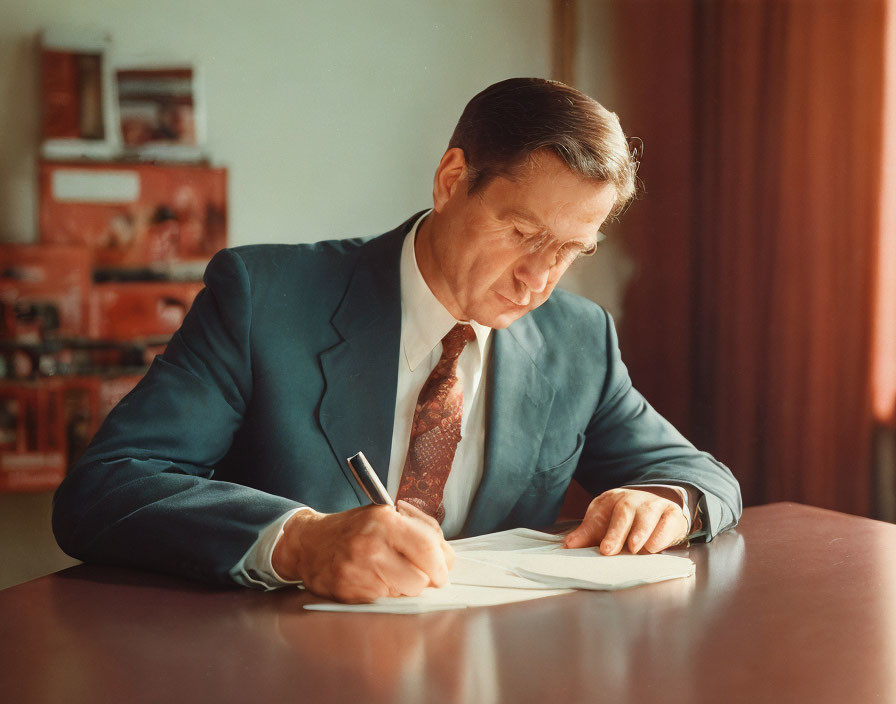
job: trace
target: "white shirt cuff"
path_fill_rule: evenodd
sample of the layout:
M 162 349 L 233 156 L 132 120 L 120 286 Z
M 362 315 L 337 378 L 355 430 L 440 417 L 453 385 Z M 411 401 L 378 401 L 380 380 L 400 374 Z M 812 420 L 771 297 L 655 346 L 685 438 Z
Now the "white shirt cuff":
M 254 543 L 235 566 L 230 571 L 231 578 L 240 585 L 268 591 L 286 586 L 302 584 L 301 580 L 292 581 L 282 579 L 275 570 L 272 564 L 273 551 L 284 532 L 284 527 L 287 521 L 298 512 L 304 510 L 310 510 L 310 507 L 300 507 L 289 511 L 263 529 Z

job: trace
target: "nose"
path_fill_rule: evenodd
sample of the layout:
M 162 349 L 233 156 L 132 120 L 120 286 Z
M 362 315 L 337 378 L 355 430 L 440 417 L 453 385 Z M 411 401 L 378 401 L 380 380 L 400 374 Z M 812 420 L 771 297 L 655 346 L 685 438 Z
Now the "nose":
M 544 252 L 534 252 L 520 258 L 517 262 L 514 272 L 515 278 L 525 286 L 527 290 L 533 293 L 540 293 L 544 291 L 548 284 L 551 269 L 551 265 L 547 260 Z

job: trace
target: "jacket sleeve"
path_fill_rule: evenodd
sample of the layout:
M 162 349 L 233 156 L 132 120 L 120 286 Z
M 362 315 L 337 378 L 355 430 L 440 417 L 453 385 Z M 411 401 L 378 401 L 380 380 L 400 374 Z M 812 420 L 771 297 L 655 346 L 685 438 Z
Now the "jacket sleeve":
M 635 390 L 620 355 L 616 333 L 610 315 L 606 315 L 606 340 L 607 370 L 599 403 L 586 430 L 584 449 L 574 477 L 593 495 L 624 485 L 655 483 L 685 483 L 697 488 L 703 495 L 699 503 L 706 539 L 710 540 L 718 533 L 736 525 L 742 511 L 741 495 L 738 482 L 727 467 L 705 452 L 699 451 L 688 441 Z
M 205 273 L 205 288 L 198 295 L 180 330 L 174 335 L 164 354 L 156 358 L 144 378 L 110 413 L 87 450 L 55 493 L 52 529 L 61 548 L 78 559 L 158 570 L 207 581 L 233 584 L 228 572 L 243 556 L 266 525 L 301 504 L 245 486 L 213 479 L 216 465 L 227 454 L 252 396 L 251 348 L 252 296 L 250 280 L 242 258 L 229 249 L 216 254 Z

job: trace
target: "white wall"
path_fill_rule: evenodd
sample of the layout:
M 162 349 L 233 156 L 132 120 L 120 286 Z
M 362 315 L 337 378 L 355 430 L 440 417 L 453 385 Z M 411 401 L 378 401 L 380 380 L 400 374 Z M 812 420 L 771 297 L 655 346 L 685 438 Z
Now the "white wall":
M 196 60 L 203 71 L 208 110 L 208 149 L 214 161 L 230 169 L 230 240 L 233 245 L 270 241 L 311 241 L 325 237 L 374 234 L 395 226 L 429 202 L 432 174 L 463 105 L 474 93 L 494 81 L 514 75 L 548 75 L 550 51 L 549 0 L 305 0 L 157 0 L 150 2 L 99 0 L 0 0 L 0 240 L 36 241 L 36 160 L 39 130 L 38 77 L 34 38 L 44 25 L 109 29 L 114 41 L 112 60 L 123 64 L 149 56 Z M 0 496 L 0 588 L 71 564 L 55 547 L 49 532 L 50 494 Z
M 609 4 L 598 0 L 580 0 L 577 4 L 578 41 L 574 67 L 575 75 L 575 87 L 593 97 L 613 112 L 618 112 L 617 102 L 619 76 L 613 61 L 613 33 L 610 29 Z M 608 225 L 602 229 L 609 237 L 600 247 L 596 256 L 576 262 L 564 277 L 562 284 L 564 288 L 601 303 L 616 318 L 617 326 L 623 314 L 623 295 L 627 284 L 634 272 L 634 264 L 624 250 L 624 217 L 619 222 Z M 625 115 L 620 113 L 621 127 L 626 128 Z
M 433 171 L 462 107 L 473 94 L 490 83 L 512 75 L 548 75 L 550 51 L 549 0 L 305 0 L 156 0 L 152 2 L 114 2 L 110 0 L 0 0 L 0 164 L 0 239 L 30 241 L 36 237 L 35 158 L 38 136 L 37 71 L 32 38 L 45 24 L 107 28 L 114 39 L 113 61 L 123 63 L 149 56 L 195 59 L 203 70 L 208 109 L 208 147 L 214 161 L 230 168 L 231 244 L 273 241 L 311 241 L 325 237 L 374 234 L 400 224 L 410 213 L 427 205 Z
M 277 241 L 290 242 L 379 233 L 397 225 L 413 212 L 430 204 L 432 174 L 463 106 L 473 94 L 490 83 L 513 75 L 550 75 L 550 0 L 235 0 L 157 0 L 150 2 L 99 0 L 0 0 L 0 240 L 36 241 L 36 159 L 39 131 L 38 76 L 34 37 L 46 25 L 107 29 L 114 39 L 112 62 L 127 63 L 147 57 L 195 60 L 203 71 L 208 110 L 208 150 L 215 163 L 228 166 L 230 174 L 230 244 Z M 49 532 L 50 494 L 0 496 L 0 588 L 72 564 L 55 547 Z M 579 86 L 612 108 L 609 73 L 598 69 L 605 50 L 601 2 L 583 0 Z M 617 315 L 626 268 L 613 243 L 597 257 L 569 274 L 568 287 L 605 303 Z

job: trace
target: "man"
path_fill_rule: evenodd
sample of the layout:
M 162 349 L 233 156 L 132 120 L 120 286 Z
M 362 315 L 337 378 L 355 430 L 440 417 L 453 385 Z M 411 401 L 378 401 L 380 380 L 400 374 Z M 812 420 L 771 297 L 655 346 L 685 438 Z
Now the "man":
M 168 347 L 133 392 L 114 410 L 55 496 L 54 529 L 61 547 L 79 558 L 152 568 L 204 579 L 267 588 L 300 581 L 317 594 L 345 601 L 368 601 L 384 595 L 411 595 L 446 582 L 453 555 L 444 538 L 522 526 L 550 526 L 573 477 L 595 495 L 582 525 L 566 539 L 567 546 L 599 545 L 603 554 L 661 550 L 693 536 L 711 537 L 736 523 L 741 509 L 738 485 L 727 469 L 689 444 L 634 391 L 618 352 L 612 321 L 597 305 L 553 288 L 576 257 L 594 253 L 603 221 L 619 213 L 634 194 L 636 168 L 616 116 L 571 87 L 538 79 L 511 79 L 489 87 L 468 104 L 435 173 L 432 211 L 417 214 L 394 231 L 370 240 L 345 240 L 298 246 L 261 245 L 221 251 L 207 268 L 204 289 Z M 346 457 L 363 450 L 398 503 L 398 511 L 368 503 L 346 466 Z

